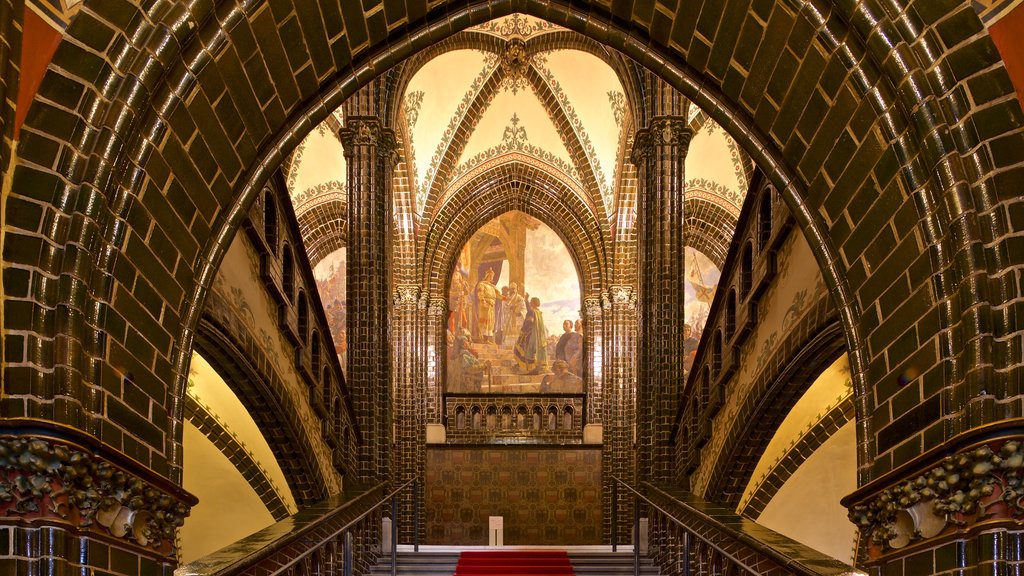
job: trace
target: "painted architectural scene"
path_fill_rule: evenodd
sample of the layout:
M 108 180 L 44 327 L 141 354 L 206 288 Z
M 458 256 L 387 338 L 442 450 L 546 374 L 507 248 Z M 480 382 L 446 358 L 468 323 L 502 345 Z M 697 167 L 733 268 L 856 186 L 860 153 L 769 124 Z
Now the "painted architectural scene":
M 684 283 L 685 295 L 684 358 L 684 367 L 687 373 L 691 370 L 698 345 L 704 330 L 720 277 L 721 272 L 709 258 L 695 249 L 687 247 L 685 251 L 685 259 L 686 275 Z
M 346 329 L 346 248 L 341 248 L 329 254 L 315 266 L 313 271 L 319 293 L 335 345 L 337 355 L 342 369 L 346 369 L 347 334 Z
M 583 393 L 584 328 L 580 315 L 580 286 L 574 262 L 561 238 L 548 226 L 523 212 L 511 211 L 487 223 L 477 231 L 463 247 L 452 273 L 449 294 L 447 391 L 451 393 Z

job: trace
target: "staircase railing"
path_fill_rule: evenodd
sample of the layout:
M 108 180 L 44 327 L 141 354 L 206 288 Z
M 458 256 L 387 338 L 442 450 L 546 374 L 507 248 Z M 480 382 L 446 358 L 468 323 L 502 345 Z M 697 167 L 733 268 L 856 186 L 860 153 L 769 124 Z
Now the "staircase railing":
M 639 576 L 641 547 L 640 521 L 642 508 L 646 508 L 649 521 L 650 556 L 665 574 L 687 576 L 695 575 L 742 574 L 757 576 L 836 576 L 853 573 L 852 568 L 755 523 L 689 495 L 674 495 L 647 483 L 642 484 L 644 494 L 617 477 L 612 477 L 611 542 L 613 551 L 617 551 L 618 499 L 620 489 L 633 496 L 633 534 L 634 574 Z
M 384 483 L 352 497 L 336 496 L 322 503 L 308 508 L 212 554 L 178 568 L 174 576 L 234 576 L 259 574 L 263 576 L 290 576 L 335 575 L 354 576 L 356 566 L 359 573 L 365 572 L 382 552 L 382 521 L 384 509 L 390 504 L 391 528 L 390 539 L 391 575 L 397 575 L 398 523 L 398 496 L 409 489 L 413 499 L 413 543 L 415 551 L 419 551 L 420 483 L 417 477 L 388 492 Z

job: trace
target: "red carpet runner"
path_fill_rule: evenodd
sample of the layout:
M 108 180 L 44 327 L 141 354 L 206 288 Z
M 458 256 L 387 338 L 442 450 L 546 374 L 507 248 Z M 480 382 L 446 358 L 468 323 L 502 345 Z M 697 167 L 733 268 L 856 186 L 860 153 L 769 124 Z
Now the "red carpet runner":
M 566 551 L 537 551 L 523 550 L 521 551 L 466 551 L 461 553 L 453 576 L 573 576 L 574 572 Z

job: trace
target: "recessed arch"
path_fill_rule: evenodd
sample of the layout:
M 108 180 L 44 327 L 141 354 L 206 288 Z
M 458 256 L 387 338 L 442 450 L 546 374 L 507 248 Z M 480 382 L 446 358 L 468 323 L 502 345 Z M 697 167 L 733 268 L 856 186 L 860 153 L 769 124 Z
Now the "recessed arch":
M 736 217 L 718 203 L 702 197 L 685 196 L 683 206 L 685 244 L 697 250 L 708 257 L 719 269 L 723 267 L 737 223 Z
M 1005 260 L 1006 223 L 992 216 L 991 226 L 978 225 L 1012 189 L 1017 170 L 978 169 L 1008 167 L 983 144 L 1021 127 L 1016 120 L 999 134 L 985 135 L 974 129 L 973 109 L 946 105 L 951 94 L 974 93 L 966 79 L 977 70 L 999 67 L 993 50 L 949 77 L 926 70 L 931 54 L 945 54 L 929 25 L 946 15 L 900 12 L 899 21 L 873 12 L 873 5 L 813 1 L 798 9 L 778 3 L 779 17 L 804 24 L 778 43 L 813 44 L 818 56 L 806 66 L 823 68 L 835 61 L 851 80 L 832 91 L 837 103 L 818 114 L 791 115 L 812 125 L 829 114 L 838 126 L 857 110 L 867 110 L 863 130 L 843 134 L 839 144 L 829 132 L 787 151 L 786 131 L 753 113 L 759 104 L 801 111 L 815 88 L 792 82 L 794 93 L 776 103 L 757 81 L 723 83 L 725 72 L 698 60 L 687 62 L 694 41 L 704 53 L 722 39 L 686 35 L 673 42 L 669 28 L 653 29 L 613 14 L 601 4 L 586 9 L 503 0 L 485 4 L 482 0 L 418 15 L 404 37 L 387 42 L 376 30 L 352 52 L 339 50 L 338 62 L 317 61 L 323 80 L 277 95 L 286 114 L 250 114 L 253 97 L 232 92 L 231 112 L 247 126 L 244 140 L 223 163 L 224 175 L 206 174 L 209 146 L 201 139 L 182 138 L 196 134 L 195 120 L 210 108 L 206 93 L 185 101 L 209 77 L 219 75 L 213 59 L 234 57 L 225 49 L 238 21 L 260 11 L 258 2 L 241 11 L 219 4 L 220 21 L 209 4 L 156 8 L 157 2 L 145 2 L 135 14 L 107 14 L 114 7 L 97 5 L 92 10 L 109 21 L 131 21 L 139 28 L 117 35 L 91 79 L 76 75 L 75 59 L 85 57 L 82 43 L 65 42 L 39 94 L 46 94 L 66 79 L 88 86 L 69 122 L 56 121 L 39 95 L 23 130 L 21 154 L 8 202 L 32 202 L 58 207 L 56 220 L 77 220 L 81 243 L 68 237 L 68 226 L 53 233 L 35 261 L 15 263 L 14 267 L 68 280 L 81 294 L 53 313 L 31 296 L 25 299 L 32 312 L 6 326 L 10 331 L 41 324 L 40 340 L 52 341 L 73 334 L 103 333 L 108 311 L 119 312 L 115 296 L 126 290 L 112 273 L 114 259 L 139 231 L 123 223 L 141 214 L 183 237 L 182 270 L 159 290 L 166 300 L 162 326 L 143 326 L 172 369 L 153 378 L 171 389 L 166 455 L 172 466 L 180 465 L 180 405 L 193 338 L 207 290 L 228 244 L 260 187 L 304 132 L 364 83 L 403 58 L 462 27 L 518 11 L 535 14 L 609 44 L 651 68 L 727 126 L 774 182 L 810 243 L 843 319 L 858 401 L 861 480 L 870 479 L 872 403 L 866 366 L 883 352 L 867 340 L 861 312 L 871 310 L 879 290 L 878 267 L 855 282 L 847 278 L 844 262 L 856 262 L 864 253 L 829 235 L 829 227 L 842 219 L 841 197 L 849 198 L 871 173 L 881 177 L 877 204 L 908 207 L 895 232 L 912 243 L 903 249 L 914 259 L 937 258 L 929 267 L 935 288 L 907 313 L 907 322 L 934 312 L 936 301 L 942 321 L 919 337 L 924 343 L 950 342 L 941 349 L 950 395 L 970 371 L 1002 382 L 1015 372 L 997 351 L 1013 343 L 994 340 L 1004 327 L 962 335 L 958 325 L 989 326 L 984 314 L 1003 311 L 1013 289 L 1011 273 L 977 284 L 975 292 L 960 294 L 956 287 L 990 271 L 1019 265 Z M 76 368 L 94 359 L 105 363 L 103 337 L 74 346 L 53 346 L 39 358 L 14 357 L 10 364 L 41 366 L 89 385 L 91 376 Z M 829 170 L 863 174 L 826 191 L 812 182 L 826 164 Z M 39 241 L 34 224 L 8 224 L 7 247 Z M 96 409 L 95 399 L 72 399 L 68 417 Z M 67 30 L 68 38 L 87 38 L 86 22 L 78 18 Z M 869 141 L 861 157 L 848 157 L 850 140 Z M 898 53 L 883 42 L 866 42 L 881 33 L 901 41 Z M 127 262 L 129 274 L 156 258 L 143 254 Z M 53 141 L 65 142 L 68 149 L 57 158 Z M 144 70 L 148 73 L 128 78 L 124 70 Z M 78 278 L 100 278 L 83 288 Z M 951 403 L 944 410 L 954 413 L 964 407 Z M 949 137 L 953 125 L 964 138 Z M 208 49 L 196 51 L 201 35 Z M 981 34 L 977 18 L 967 20 Z M 912 80 L 914 89 L 896 90 Z M 61 137 L 67 125 L 75 132 Z
M 422 265 L 426 275 L 422 280 L 432 297 L 443 298 L 447 293 L 449 277 L 459 250 L 474 232 L 487 222 L 505 212 L 519 210 L 547 224 L 562 238 L 576 264 L 583 298 L 600 293 L 604 286 L 605 257 L 604 252 L 607 231 L 580 198 L 559 180 L 522 162 L 509 162 L 484 172 L 455 191 L 439 208 L 437 216 L 432 220 L 425 236 Z
M 311 267 L 314 267 L 327 256 L 338 250 L 346 247 L 348 230 L 347 211 L 344 194 L 340 192 L 297 215 L 300 233 Z

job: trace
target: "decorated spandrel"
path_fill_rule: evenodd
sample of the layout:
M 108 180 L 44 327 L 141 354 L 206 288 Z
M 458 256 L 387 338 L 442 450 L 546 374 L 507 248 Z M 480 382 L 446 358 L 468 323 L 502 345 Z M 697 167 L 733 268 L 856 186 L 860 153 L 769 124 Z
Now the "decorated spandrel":
M 447 324 L 448 354 L 446 390 L 450 393 L 498 393 L 502 394 L 579 393 L 583 392 L 585 330 L 580 315 L 580 285 L 575 265 L 563 241 L 550 227 L 524 213 L 513 210 L 485 224 L 464 244 L 451 276 Z

